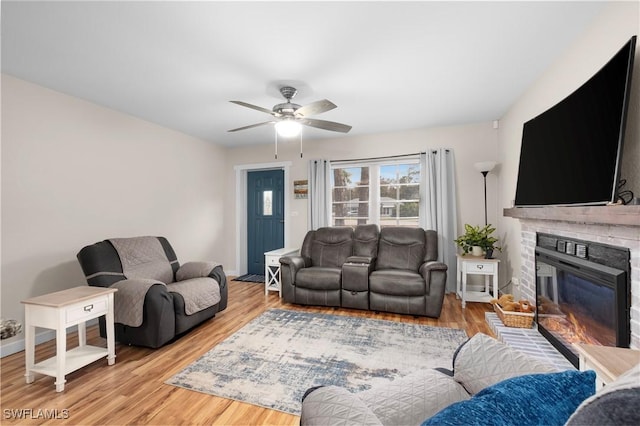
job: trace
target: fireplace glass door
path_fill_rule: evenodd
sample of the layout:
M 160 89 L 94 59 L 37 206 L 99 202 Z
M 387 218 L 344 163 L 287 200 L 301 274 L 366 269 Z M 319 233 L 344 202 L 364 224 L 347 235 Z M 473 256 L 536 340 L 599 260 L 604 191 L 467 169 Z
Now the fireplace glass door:
M 576 343 L 582 343 L 609 346 L 627 346 L 629 342 L 623 336 L 629 332 L 623 329 L 626 315 L 625 272 L 577 259 L 572 259 L 558 253 L 548 253 L 543 249 L 538 249 L 536 255 L 537 323 L 540 332 L 573 363 L 577 364 L 578 356 L 572 345 Z

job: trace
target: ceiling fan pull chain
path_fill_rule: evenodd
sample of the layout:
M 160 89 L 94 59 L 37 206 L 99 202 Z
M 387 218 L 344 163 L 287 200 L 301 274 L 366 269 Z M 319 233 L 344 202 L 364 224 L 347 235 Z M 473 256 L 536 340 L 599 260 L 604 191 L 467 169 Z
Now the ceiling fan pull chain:
M 303 158 L 302 145 L 302 128 L 299 135 L 300 139 L 300 158 Z
M 276 131 L 274 127 L 275 146 L 275 159 L 279 158 L 278 157 L 277 150 L 278 137 L 277 130 Z

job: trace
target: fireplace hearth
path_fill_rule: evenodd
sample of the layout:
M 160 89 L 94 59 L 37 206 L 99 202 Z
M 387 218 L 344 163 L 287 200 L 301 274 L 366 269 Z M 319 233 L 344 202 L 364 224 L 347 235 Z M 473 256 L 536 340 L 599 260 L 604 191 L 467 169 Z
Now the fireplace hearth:
M 629 249 L 537 232 L 535 253 L 537 322 L 539 332 L 544 336 L 568 359 L 577 367 L 578 363 L 578 355 L 572 347 L 573 343 L 583 343 L 606 346 L 629 347 L 630 339 L 630 255 Z

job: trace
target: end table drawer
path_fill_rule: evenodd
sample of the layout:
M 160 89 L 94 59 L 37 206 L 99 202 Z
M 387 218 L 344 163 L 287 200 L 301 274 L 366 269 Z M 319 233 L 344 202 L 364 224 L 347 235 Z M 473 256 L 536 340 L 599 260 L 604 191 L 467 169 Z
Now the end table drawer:
M 279 267 L 280 265 L 280 261 L 279 263 L 280 256 L 266 256 L 266 265 L 269 266 Z
M 487 263 L 480 262 L 476 263 L 468 263 L 466 264 L 466 268 L 467 272 L 472 273 L 485 273 L 490 274 L 494 273 L 495 265 L 492 263 Z
M 92 301 L 89 303 L 74 306 L 70 307 L 66 310 L 66 322 L 80 321 L 85 318 L 90 319 L 95 317 L 96 315 L 105 314 L 107 313 L 108 307 L 107 299 L 99 299 L 101 300 Z

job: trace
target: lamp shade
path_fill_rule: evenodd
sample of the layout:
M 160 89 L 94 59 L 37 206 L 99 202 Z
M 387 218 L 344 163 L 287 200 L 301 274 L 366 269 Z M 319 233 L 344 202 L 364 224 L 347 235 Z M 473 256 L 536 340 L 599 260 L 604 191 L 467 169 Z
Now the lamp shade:
M 494 169 L 497 164 L 496 162 L 490 161 L 487 161 L 483 162 L 478 162 L 474 164 L 474 166 L 478 172 L 489 172 Z
M 295 121 L 289 120 L 283 120 L 275 124 L 275 128 L 279 136 L 284 137 L 293 137 L 299 135 L 301 131 L 301 124 Z

